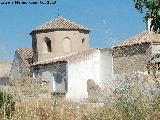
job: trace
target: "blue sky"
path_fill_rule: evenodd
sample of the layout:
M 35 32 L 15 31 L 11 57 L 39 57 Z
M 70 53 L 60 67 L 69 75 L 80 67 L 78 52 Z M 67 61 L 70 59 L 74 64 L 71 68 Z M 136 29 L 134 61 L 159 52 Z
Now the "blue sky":
M 134 9 L 134 4 L 133 0 L 56 0 L 56 2 L 56 4 L 50 5 L 39 5 L 41 4 L 35 5 L 0 5 L 0 60 L 12 60 L 14 55 L 15 50 L 18 48 L 31 48 L 31 37 L 29 34 L 33 29 L 47 21 L 57 16 L 59 10 L 60 15 L 70 20 L 88 27 L 92 30 L 90 34 L 90 47 L 103 48 L 109 47 L 123 40 L 127 39 L 127 38 L 145 30 L 145 24 L 143 21 L 143 15 L 137 12 L 135 8 Z M 39 0 L 25 0 L 28 1 L 34 2 L 32 1 L 41 1 Z M 11 1 L 16 1 L 14 0 L 3 0 L 8 2 Z M 48 0 L 51 2 L 55 1 L 55 0 Z M 40 0 L 45 2 L 46 0 Z M 26 1 L 24 0 L 18 0 L 21 1 Z

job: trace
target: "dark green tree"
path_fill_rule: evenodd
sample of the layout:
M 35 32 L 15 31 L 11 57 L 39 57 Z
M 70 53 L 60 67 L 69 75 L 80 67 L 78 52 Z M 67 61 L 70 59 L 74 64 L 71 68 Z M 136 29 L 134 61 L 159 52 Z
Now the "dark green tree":
M 151 25 L 150 30 L 152 27 L 153 31 L 158 32 L 160 32 L 160 0 L 134 0 L 135 4 L 135 8 L 140 12 L 142 13 L 146 13 L 145 18 L 144 16 L 145 20 L 146 22 L 148 18 L 151 18 Z

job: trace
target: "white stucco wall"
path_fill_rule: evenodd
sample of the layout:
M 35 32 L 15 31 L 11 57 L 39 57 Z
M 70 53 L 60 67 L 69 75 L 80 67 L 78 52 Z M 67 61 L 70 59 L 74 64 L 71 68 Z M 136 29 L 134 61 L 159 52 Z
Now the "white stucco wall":
M 68 99 L 77 100 L 83 100 L 87 98 L 88 98 L 87 87 L 87 81 L 88 79 L 92 79 L 95 80 L 95 84 L 96 82 L 99 86 L 101 82 L 100 79 L 100 51 L 97 49 L 98 50 L 94 51 L 95 52 L 88 55 L 84 55 L 86 56 L 85 58 L 87 59 L 81 59 L 81 58 L 68 63 L 68 91 L 66 95 L 67 100 Z
M 102 83 L 102 87 L 103 85 L 105 88 L 106 84 L 109 84 L 108 81 L 109 83 L 112 78 L 112 57 L 111 50 L 106 48 L 107 49 L 101 49 L 100 52 L 101 52 L 100 57 L 100 78 Z
M 64 90 L 66 90 L 66 99 L 76 101 L 88 100 L 87 81 L 89 80 L 93 80 L 94 84 L 92 87 L 94 88 L 96 85 L 99 88 L 92 91 L 98 93 L 98 96 L 99 96 L 99 90 L 103 92 L 100 93 L 101 96 L 102 94 L 107 85 L 107 88 L 111 87 L 109 85 L 112 80 L 112 59 L 111 50 L 109 49 L 92 49 L 94 50 L 90 50 L 82 52 L 81 52 L 70 57 L 64 65 L 60 63 L 59 69 L 56 70 L 52 64 L 41 67 L 42 75 L 42 77 L 46 78 L 50 78 L 50 81 L 52 81 L 50 85 L 51 85 L 52 92 L 60 92 Z M 62 80 L 61 84 L 54 82 L 57 80 Z M 97 100 L 102 100 L 100 96 Z M 51 77 L 49 73 L 47 72 L 52 72 Z M 90 90 L 90 88 L 88 85 L 88 90 Z M 56 73 L 61 73 L 59 77 L 59 74 Z
M 100 58 L 100 74 L 101 84 L 101 88 L 103 92 L 101 93 L 104 95 L 101 95 L 104 99 L 111 94 L 111 93 L 114 88 L 113 82 L 112 71 L 112 54 L 110 49 L 104 48 L 105 49 L 100 49 L 101 54 L 99 55 L 101 55 Z

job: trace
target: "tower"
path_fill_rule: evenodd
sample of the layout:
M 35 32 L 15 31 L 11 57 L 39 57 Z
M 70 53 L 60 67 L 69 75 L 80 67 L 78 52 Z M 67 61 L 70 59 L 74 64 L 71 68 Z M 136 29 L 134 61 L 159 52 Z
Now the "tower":
M 32 38 L 33 58 L 34 62 L 37 62 L 55 58 L 55 57 L 59 57 L 63 56 L 76 52 L 84 51 L 88 49 L 89 49 L 89 34 L 90 30 L 87 28 L 83 26 L 70 21 L 62 17 L 58 16 L 51 20 L 38 27 L 29 34 L 33 37 Z

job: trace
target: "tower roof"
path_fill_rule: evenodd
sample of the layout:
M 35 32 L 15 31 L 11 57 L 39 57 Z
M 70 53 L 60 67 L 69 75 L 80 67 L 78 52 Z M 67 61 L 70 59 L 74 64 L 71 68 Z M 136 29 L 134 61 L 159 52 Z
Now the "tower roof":
M 76 23 L 66 19 L 63 17 L 60 16 L 56 17 L 53 19 L 43 24 L 32 31 L 31 33 L 38 31 L 49 30 L 83 30 L 90 31 L 88 28 Z

